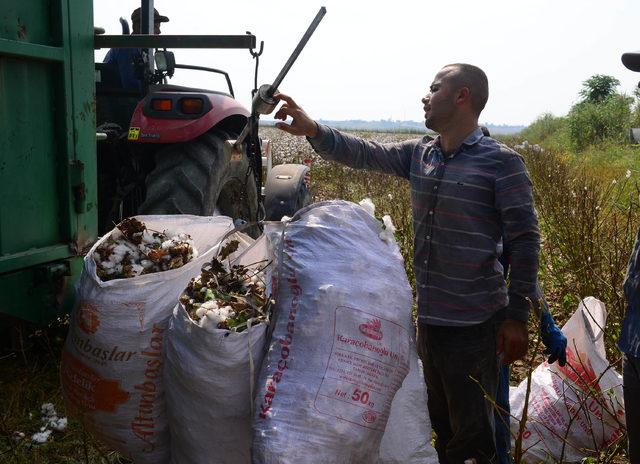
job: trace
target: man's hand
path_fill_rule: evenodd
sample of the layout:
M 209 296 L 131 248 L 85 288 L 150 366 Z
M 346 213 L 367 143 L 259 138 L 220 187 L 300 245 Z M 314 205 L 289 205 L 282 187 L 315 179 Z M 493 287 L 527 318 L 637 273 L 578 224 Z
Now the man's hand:
M 276 123 L 276 127 L 293 135 L 300 136 L 306 136 L 312 138 L 317 135 L 318 130 L 316 122 L 307 115 L 295 102 L 292 98 L 285 94 L 279 93 L 275 93 L 274 98 L 285 102 L 276 113 L 274 117 L 284 122 L 289 115 L 292 119 L 291 124 L 280 123 Z
M 512 319 L 505 319 L 501 325 L 497 335 L 496 346 L 496 354 L 502 355 L 502 364 L 510 364 L 516 360 L 524 358 L 527 352 L 528 346 L 528 335 L 526 323 Z

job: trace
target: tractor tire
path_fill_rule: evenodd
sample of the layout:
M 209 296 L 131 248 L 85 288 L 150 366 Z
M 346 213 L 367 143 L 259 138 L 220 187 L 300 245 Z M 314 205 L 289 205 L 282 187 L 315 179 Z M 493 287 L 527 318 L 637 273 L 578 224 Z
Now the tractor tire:
M 188 214 L 206 216 L 219 214 L 250 222 L 257 221 L 258 198 L 257 188 L 253 172 L 249 170 L 249 158 L 244 155 L 238 160 L 230 160 L 230 153 L 224 151 L 224 141 L 232 138 L 228 133 L 214 129 L 191 141 L 169 146 L 156 153 L 155 157 L 156 165 L 146 178 L 146 197 L 139 209 L 139 214 Z

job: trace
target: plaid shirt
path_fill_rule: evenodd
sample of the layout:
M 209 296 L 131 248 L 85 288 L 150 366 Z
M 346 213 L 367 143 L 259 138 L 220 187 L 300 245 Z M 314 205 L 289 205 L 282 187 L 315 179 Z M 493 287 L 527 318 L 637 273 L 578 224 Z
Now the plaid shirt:
M 318 136 L 309 140 L 313 147 L 323 158 L 340 162 L 357 169 L 370 169 L 407 178 L 411 185 L 414 237 L 414 269 L 416 276 L 419 322 L 436 325 L 455 326 L 474 325 L 485 321 L 500 309 L 506 307 L 506 317 L 527 322 L 530 303 L 525 298 L 535 299 L 540 240 L 531 184 L 523 159 L 515 152 L 491 138 L 483 136 L 479 127 L 467 137 L 455 154 L 444 157 L 437 139 L 427 137 L 396 143 L 380 144 L 343 133 L 323 125 L 318 125 Z M 499 260 L 503 247 L 503 237 L 511 252 L 512 266 L 508 290 Z

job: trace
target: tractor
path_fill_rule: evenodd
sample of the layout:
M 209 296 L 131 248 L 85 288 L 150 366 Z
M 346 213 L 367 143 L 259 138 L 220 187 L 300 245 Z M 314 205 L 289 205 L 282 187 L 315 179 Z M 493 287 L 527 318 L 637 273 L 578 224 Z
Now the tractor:
M 284 215 L 290 215 L 309 202 L 310 196 L 306 174 L 309 168 L 303 165 L 282 165 L 271 168 L 270 142 L 258 138 L 258 115 L 271 113 L 277 102 L 271 97 L 324 15 L 324 8 L 319 12 L 296 50 L 275 83 L 254 89 L 252 110 L 245 109 L 236 99 L 228 73 L 218 69 L 194 65 L 176 64 L 174 54 L 166 48 L 185 47 L 247 47 L 256 61 L 264 49 L 255 50 L 255 37 L 248 33 L 243 36 L 195 36 L 189 41 L 185 37 L 152 35 L 153 4 L 152 0 L 143 0 L 141 8 L 142 30 L 146 34 L 130 35 L 128 23 L 121 17 L 122 36 L 96 36 L 96 46 L 123 46 L 140 48 L 140 56 L 131 63 L 140 79 L 140 92 L 123 88 L 118 67 L 112 63 L 96 63 L 96 91 L 98 183 L 98 232 L 105 233 L 124 218 L 138 214 L 184 214 L 205 215 L 222 214 L 233 218 L 238 223 L 258 223 L 262 220 L 278 220 Z M 168 84 L 176 70 L 187 69 L 220 74 L 225 77 L 227 88 L 223 90 L 208 90 Z M 260 234 L 258 225 L 249 229 L 252 235 Z M 258 68 L 256 63 L 254 81 L 257 85 Z M 263 189 L 263 177 L 268 178 Z

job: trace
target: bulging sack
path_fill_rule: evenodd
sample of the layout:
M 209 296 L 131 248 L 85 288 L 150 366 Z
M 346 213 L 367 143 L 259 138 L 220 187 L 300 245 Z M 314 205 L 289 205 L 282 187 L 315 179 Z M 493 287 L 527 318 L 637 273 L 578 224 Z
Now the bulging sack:
M 177 464 L 249 464 L 251 460 L 251 420 L 255 383 L 265 350 L 267 323 L 263 322 L 248 326 L 241 332 L 234 332 L 224 329 L 208 329 L 197 324 L 187 313 L 182 304 L 177 304 L 169 323 L 167 334 L 165 376 L 167 407 L 171 436 L 171 462 Z M 246 248 L 238 250 L 237 255 L 230 263 L 244 265 L 252 269 L 257 266 L 264 267 L 264 260 L 268 259 L 265 236 L 263 236 Z
M 604 448 L 620 437 L 624 429 L 624 412 L 621 376 L 613 370 L 607 361 L 603 337 L 606 320 L 606 311 L 603 303 L 595 298 L 588 297 L 581 301 L 576 311 L 561 329 L 567 339 L 567 364 L 561 368 L 557 363 L 550 365 L 546 362 L 538 366 L 532 373 L 526 428 L 523 434 L 522 449 L 527 450 L 523 459 L 529 463 L 545 462 L 578 462 Z M 511 419 L 511 436 L 518 437 L 519 419 L 523 413 L 527 383 L 526 379 L 510 392 L 511 413 L 518 419 Z
M 424 379 L 422 364 L 418 357 L 416 349 L 413 345 L 410 351 L 410 370 L 393 400 L 390 414 L 380 447 L 380 459 L 379 464 L 438 464 L 438 459 L 437 453 L 431 444 L 432 429 L 428 413 L 426 384 Z
M 266 464 L 311 462 L 350 463 L 369 463 L 378 461 L 380 443 L 388 418 L 393 399 L 409 370 L 410 353 L 413 349 L 411 317 L 412 294 L 397 245 L 380 240 L 381 224 L 360 206 L 346 201 L 329 201 L 315 204 L 301 210 L 286 224 L 271 224 L 266 230 L 276 257 L 274 273 L 275 314 L 270 346 L 259 377 L 254 420 L 253 462 Z
M 225 217 L 179 216 L 138 216 L 151 230 L 180 230 L 190 235 L 200 256 L 177 269 L 104 282 L 97 276 L 93 253 L 109 236 L 97 242 L 85 258 L 83 271 L 76 288 L 77 304 L 71 315 L 71 322 L 61 361 L 61 380 L 63 394 L 69 410 L 102 441 L 137 463 L 166 463 L 169 459 L 169 433 L 166 419 L 162 373 L 164 363 L 163 356 L 167 322 L 184 287 L 210 257 L 223 235 L 233 229 L 232 219 Z

